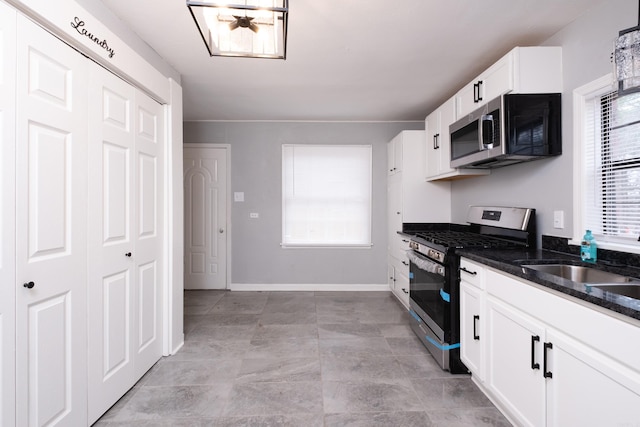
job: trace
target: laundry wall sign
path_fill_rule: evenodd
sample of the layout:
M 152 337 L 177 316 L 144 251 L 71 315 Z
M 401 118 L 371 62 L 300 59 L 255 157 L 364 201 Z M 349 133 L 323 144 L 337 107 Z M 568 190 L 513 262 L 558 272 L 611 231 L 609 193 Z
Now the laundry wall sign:
M 88 38 L 98 46 L 103 49 L 108 53 L 109 58 L 113 58 L 115 54 L 115 50 L 109 46 L 106 39 L 102 39 L 98 37 L 85 28 L 85 22 L 78 17 L 74 17 L 74 19 L 71 23 L 71 27 L 75 29 L 79 34 Z

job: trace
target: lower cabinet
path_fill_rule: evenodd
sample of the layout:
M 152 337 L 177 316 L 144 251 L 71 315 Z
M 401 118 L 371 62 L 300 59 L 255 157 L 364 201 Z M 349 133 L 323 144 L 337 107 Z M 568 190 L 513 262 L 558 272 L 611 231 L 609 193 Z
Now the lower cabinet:
M 640 366 L 637 362 L 640 349 L 640 326 L 631 320 L 627 322 L 568 299 L 538 288 L 534 285 L 487 267 L 480 267 L 485 277 L 486 290 L 473 286 L 462 275 L 461 292 L 461 354 L 475 381 L 515 425 L 532 426 L 569 426 L 635 425 L 640 419 Z M 476 324 L 476 340 L 473 335 L 474 320 Z
M 393 256 L 389 256 L 388 264 L 389 282 L 389 286 L 391 290 L 401 303 L 409 310 L 409 266 L 407 258 L 406 260 L 406 255 L 402 254 L 401 259 L 399 259 Z

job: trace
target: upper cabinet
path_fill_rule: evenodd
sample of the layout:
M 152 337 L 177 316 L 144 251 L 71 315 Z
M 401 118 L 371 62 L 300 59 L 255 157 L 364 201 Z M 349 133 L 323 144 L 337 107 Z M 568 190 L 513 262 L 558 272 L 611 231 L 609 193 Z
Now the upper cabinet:
M 470 169 L 455 169 L 450 167 L 450 141 L 449 126 L 454 122 L 455 112 L 455 98 L 452 97 L 437 109 L 427 116 L 425 120 L 425 127 L 427 136 L 426 147 L 426 180 L 428 181 L 459 178 L 467 176 L 478 175 L 486 175 L 490 173 L 488 170 Z
M 485 103 L 505 93 L 549 93 L 562 92 L 562 53 L 560 47 L 535 46 L 537 47 L 516 47 L 465 86 L 455 95 L 456 109 L 456 120 L 480 107 Z
M 397 137 L 388 143 L 387 149 L 388 153 L 388 162 L 387 175 L 393 175 L 402 171 L 403 154 L 402 139 L 401 137 Z

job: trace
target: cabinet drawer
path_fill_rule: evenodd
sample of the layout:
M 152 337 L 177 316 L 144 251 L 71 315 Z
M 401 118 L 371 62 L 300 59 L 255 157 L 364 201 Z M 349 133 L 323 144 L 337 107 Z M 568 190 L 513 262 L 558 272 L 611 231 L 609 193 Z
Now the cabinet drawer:
M 485 267 L 480 264 L 474 262 L 464 258 L 462 258 L 460 262 L 460 276 L 461 280 L 476 287 L 480 289 L 485 289 L 484 279 L 485 273 Z

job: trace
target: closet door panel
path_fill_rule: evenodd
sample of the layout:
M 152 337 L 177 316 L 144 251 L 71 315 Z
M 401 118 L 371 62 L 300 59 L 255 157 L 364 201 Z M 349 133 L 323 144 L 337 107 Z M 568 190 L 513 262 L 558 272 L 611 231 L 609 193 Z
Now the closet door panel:
M 16 290 L 15 261 L 15 110 L 16 12 L 4 3 L 0 3 L 0 425 L 7 426 L 15 425 L 15 309 Z
M 16 360 L 16 421 L 18 425 L 80 425 L 86 422 L 86 347 L 86 161 L 86 62 L 82 56 L 27 19 L 19 16 L 17 21 L 16 148 L 16 216 L 17 220 L 16 269 L 17 281 L 26 285 L 20 286 L 16 296 L 16 354 L 21 355 Z
M 133 123 L 134 99 L 135 91 L 131 86 L 97 65 L 91 64 L 92 68 L 89 95 L 92 101 L 89 106 L 89 161 L 92 166 L 89 171 L 89 257 L 88 261 L 89 351 L 89 422 L 94 422 L 135 383 L 134 358 L 136 320 L 134 315 L 135 305 L 135 237 L 137 229 L 132 211 L 135 180 L 134 153 L 135 138 Z
M 136 90 L 135 137 L 136 176 L 137 180 L 135 199 L 137 232 L 135 239 L 136 252 L 134 257 L 137 273 L 135 296 L 137 303 L 135 316 L 138 320 L 136 343 L 136 376 L 141 377 L 162 355 L 161 305 L 162 301 L 162 270 L 163 230 L 162 203 L 163 185 L 161 171 L 163 167 L 164 129 L 164 107 L 142 93 Z

